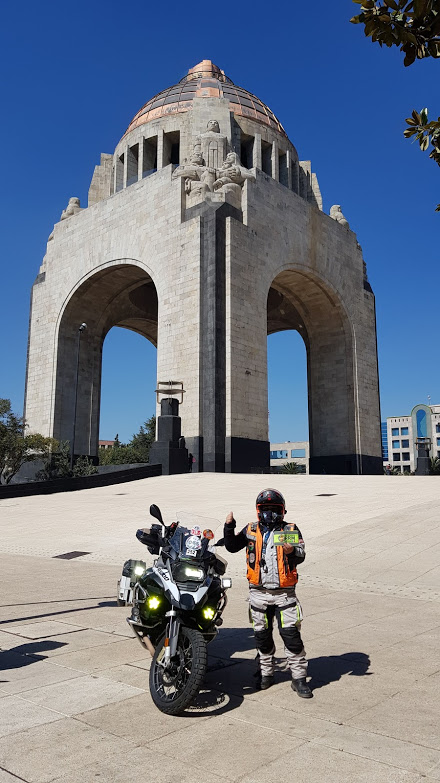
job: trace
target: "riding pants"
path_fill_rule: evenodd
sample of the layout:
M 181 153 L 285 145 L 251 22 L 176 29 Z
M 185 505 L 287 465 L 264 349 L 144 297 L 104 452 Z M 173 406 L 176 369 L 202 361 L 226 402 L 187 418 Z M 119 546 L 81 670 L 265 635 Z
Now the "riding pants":
M 273 619 L 277 618 L 279 632 L 284 643 L 286 659 L 294 679 L 306 677 L 307 671 L 306 655 L 300 633 L 302 617 L 302 610 L 295 593 L 295 588 L 288 588 L 280 590 L 260 589 L 251 586 L 249 594 L 250 613 L 254 629 L 256 645 L 258 651 L 261 671 L 262 676 L 273 675 L 273 658 L 275 651 L 273 636 Z

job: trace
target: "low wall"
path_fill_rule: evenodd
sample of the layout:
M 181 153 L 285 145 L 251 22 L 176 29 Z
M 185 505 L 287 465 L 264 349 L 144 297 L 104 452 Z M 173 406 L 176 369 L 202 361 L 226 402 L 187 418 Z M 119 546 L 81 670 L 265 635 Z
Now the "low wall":
M 140 467 L 134 467 L 83 477 L 47 480 L 48 481 L 32 482 L 0 486 L 0 500 L 10 498 L 66 492 L 111 485 L 161 475 L 163 466 L 146 464 Z

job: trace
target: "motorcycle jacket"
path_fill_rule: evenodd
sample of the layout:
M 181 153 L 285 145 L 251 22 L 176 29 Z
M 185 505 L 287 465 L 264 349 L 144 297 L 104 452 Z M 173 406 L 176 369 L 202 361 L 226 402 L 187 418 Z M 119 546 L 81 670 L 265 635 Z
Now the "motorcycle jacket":
M 271 530 L 258 521 L 248 524 L 236 536 L 234 532 L 236 524 L 234 519 L 232 524 L 224 525 L 224 540 L 227 551 L 236 552 L 246 547 L 247 575 L 250 585 L 267 589 L 280 589 L 291 588 L 296 585 L 298 578 L 296 566 L 305 560 L 304 542 L 301 533 L 295 524 L 294 528 L 299 535 L 299 542 L 291 554 L 286 554 L 282 546 L 275 546 L 274 541 L 274 532 L 280 532 L 288 523 L 283 521 L 275 530 Z

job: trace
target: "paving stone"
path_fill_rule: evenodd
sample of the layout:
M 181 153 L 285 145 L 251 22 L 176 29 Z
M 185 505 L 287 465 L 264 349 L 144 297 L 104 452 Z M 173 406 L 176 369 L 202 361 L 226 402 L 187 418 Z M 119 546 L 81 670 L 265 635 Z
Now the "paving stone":
M 23 625 L 13 623 L 7 627 L 3 626 L 3 631 L 7 633 L 10 632 L 14 635 L 28 639 L 38 639 L 64 635 L 78 631 L 82 631 L 82 627 L 55 621 L 42 621 L 37 623 L 31 623 Z
M 196 764 L 204 775 L 205 770 L 209 773 L 214 765 L 215 773 L 231 780 L 235 780 L 249 771 L 249 767 L 255 759 L 255 748 L 263 747 L 266 761 L 274 759 L 279 755 L 282 742 L 279 732 L 272 732 L 265 728 L 235 720 L 231 713 L 207 720 L 203 725 L 203 730 L 198 733 L 196 743 L 191 726 L 173 732 L 173 753 L 177 763 L 185 763 Z M 169 743 L 169 736 L 150 742 L 150 747 L 160 753 L 165 753 Z M 293 754 L 303 740 L 290 736 L 289 745 Z
M 261 767 L 253 772 L 249 771 L 240 779 L 240 783 L 277 783 L 281 780 L 290 778 L 294 772 L 294 778 L 297 783 L 323 783 L 323 781 L 337 779 L 338 783 L 402 783 L 418 783 L 420 776 L 415 773 L 337 750 L 327 748 L 311 742 L 302 745 L 287 752 L 280 747 L 280 757 Z
M 52 709 L 64 715 L 70 716 L 111 703 L 128 699 L 141 693 L 139 689 L 105 678 L 86 676 L 76 678 L 27 691 L 22 697 L 28 701 L 43 706 L 48 706 Z
M 62 716 L 51 709 L 47 709 L 42 706 L 31 704 L 15 696 L 7 696 L 1 697 L 0 722 L 0 737 L 4 737 L 11 734 L 14 734 L 30 727 L 59 720 Z
M 67 717 L 52 723 L 27 729 L 15 735 L 13 743 L 9 737 L 0 738 L 0 756 L 3 766 L 8 772 L 29 783 L 48 783 L 62 774 L 83 772 L 82 780 L 87 779 L 84 773 L 92 764 L 101 764 L 110 758 L 122 760 L 134 753 L 134 745 L 120 738 L 115 748 L 115 738 L 76 720 Z
M 17 664 L 17 668 L 3 668 L 0 672 L 0 686 L 6 693 L 21 693 L 32 689 L 82 676 L 82 672 L 73 669 L 55 665 L 46 661 L 30 660 L 28 666 L 21 666 L 22 656 L 13 656 L 13 660 L 9 661 L 11 665 Z M 0 666 L 6 662 L 0 657 Z

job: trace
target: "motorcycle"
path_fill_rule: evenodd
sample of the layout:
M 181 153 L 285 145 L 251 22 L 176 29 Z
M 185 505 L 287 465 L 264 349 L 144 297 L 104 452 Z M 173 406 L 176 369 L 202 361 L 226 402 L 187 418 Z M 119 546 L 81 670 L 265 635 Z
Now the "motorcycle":
M 223 577 L 228 563 L 214 551 L 214 534 L 210 528 L 202 529 L 193 517 L 187 528 L 177 521 L 166 527 L 159 508 L 152 504 L 149 513 L 161 523 L 137 531 L 136 536 L 140 542 L 146 545 L 150 553 L 158 556 L 152 567 L 136 575 L 132 588 L 132 612 L 127 621 L 142 645 L 148 649 L 152 657 L 149 679 L 150 694 L 157 708 L 168 715 L 180 715 L 190 704 L 202 685 L 207 667 L 207 644 L 214 639 L 222 622 L 222 614 L 227 603 L 226 591 L 232 584 L 232 579 Z

